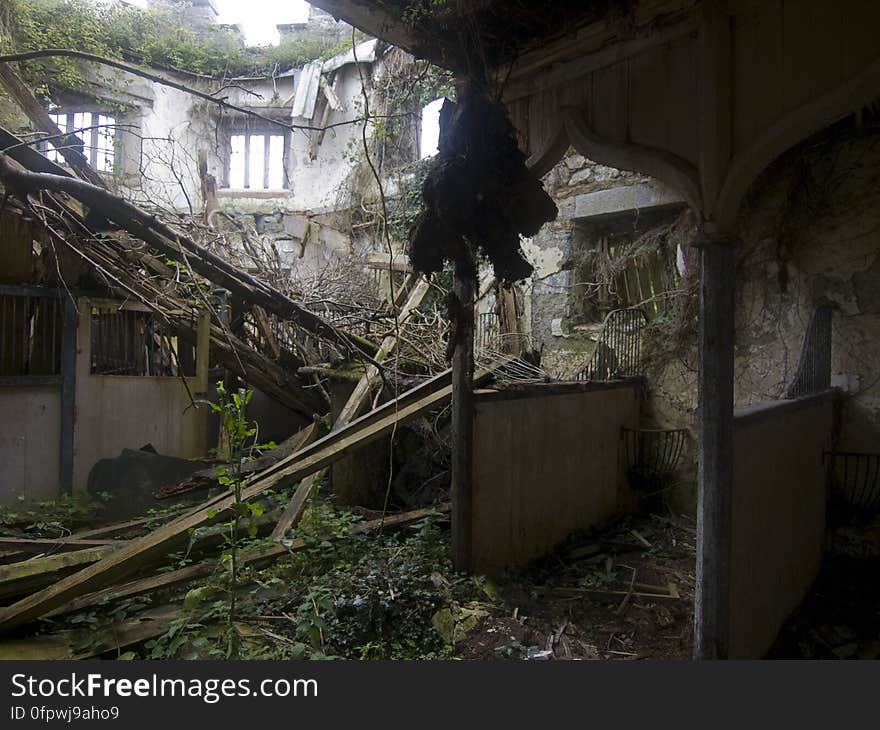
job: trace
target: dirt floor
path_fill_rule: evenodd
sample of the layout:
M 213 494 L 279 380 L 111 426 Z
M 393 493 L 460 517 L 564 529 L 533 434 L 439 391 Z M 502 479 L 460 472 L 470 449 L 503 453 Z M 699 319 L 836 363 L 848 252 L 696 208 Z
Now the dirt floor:
M 695 526 L 690 517 L 628 516 L 603 533 L 572 540 L 563 548 L 522 574 L 512 575 L 494 585 L 501 600 L 485 608 L 489 613 L 456 645 L 456 655 L 468 659 L 503 659 L 507 658 L 546 659 L 690 659 L 692 643 L 692 610 L 694 586 Z M 499 613 L 499 602 L 508 610 Z

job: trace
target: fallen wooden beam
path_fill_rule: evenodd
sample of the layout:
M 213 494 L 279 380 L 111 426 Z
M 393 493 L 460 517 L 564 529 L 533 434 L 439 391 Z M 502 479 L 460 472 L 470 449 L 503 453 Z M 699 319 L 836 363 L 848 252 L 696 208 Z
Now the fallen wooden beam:
M 0 611 L 0 632 L 6 632 L 35 619 L 78 596 L 101 589 L 150 564 L 174 549 L 184 541 L 191 530 L 219 521 L 234 502 L 233 496 L 221 495 L 209 501 L 198 511 L 185 515 L 126 545 L 112 554 L 40 591 L 26 597 Z M 382 437 L 400 424 L 447 403 L 451 399 L 452 385 L 447 385 L 437 390 L 438 379 L 448 377 L 445 373 L 358 419 L 345 428 L 335 431 L 269 469 L 243 491 L 242 499 L 250 500 L 270 489 L 282 488 L 316 472 L 346 455 Z M 475 377 L 475 381 L 489 376 L 490 370 L 483 370 Z M 416 395 L 426 390 L 427 394 L 412 403 Z
M 217 570 L 218 565 L 217 561 L 205 561 L 179 569 L 108 588 L 74 599 L 46 614 L 45 619 L 72 612 L 109 601 L 132 597 L 184 584 L 210 575 Z M 432 507 L 387 516 L 383 519 L 370 520 L 354 526 L 349 534 L 359 534 L 381 528 L 389 528 L 415 522 L 433 514 L 450 512 L 450 503 L 443 503 Z M 305 548 L 309 543 L 302 539 L 295 539 L 288 544 L 263 546 L 244 551 L 240 556 L 241 565 L 256 567 L 269 563 L 291 552 Z
M 83 641 L 83 631 L 64 631 L 49 635 L 0 641 L 0 660 L 17 659 L 84 659 L 137 644 L 165 633 L 170 626 L 172 620 L 180 614 L 180 604 L 170 604 L 153 609 L 149 609 L 111 629 L 107 638 L 85 650 L 76 649 Z M 211 574 L 217 567 L 216 560 L 195 565 L 82 597 L 54 611 L 49 615 L 56 616 L 108 601 L 139 595 L 159 589 L 180 585 Z M 348 534 L 357 534 L 411 523 L 437 513 L 447 513 L 451 507 L 447 502 L 433 507 L 393 515 L 356 525 Z M 305 548 L 309 543 L 300 539 L 286 546 L 273 546 L 267 549 L 252 549 L 241 556 L 242 564 L 254 567 L 268 563 L 293 551 Z
M 397 254 L 392 258 L 386 253 L 368 253 L 365 257 L 365 263 L 368 268 L 387 271 L 391 270 L 398 272 L 413 273 L 413 268 L 408 258 L 405 254 Z
M 335 421 L 333 429 L 337 430 L 349 424 L 364 406 L 371 391 L 372 382 L 379 374 L 378 368 L 370 363 Z M 430 288 L 430 284 L 427 279 L 421 278 L 411 293 L 406 303 L 397 314 L 397 326 L 402 326 L 419 306 Z M 394 333 L 385 337 L 374 359 L 380 363 L 397 347 L 397 337 Z
M 256 304 L 285 320 L 291 321 L 315 335 L 336 343 L 347 353 L 368 357 L 362 340 L 351 333 L 341 330 L 268 284 L 257 279 L 247 272 L 234 266 L 208 250 L 180 231 L 176 230 L 156 217 L 106 189 L 79 179 L 16 168 L 0 151 L 0 179 L 18 195 L 35 194 L 42 190 L 66 193 L 90 209 L 144 242 L 163 256 L 191 268 L 213 283 L 228 289 L 231 293 L 252 305 Z
M 40 553 L 52 549 L 58 551 L 65 550 L 75 550 L 92 547 L 100 547 L 110 545 L 117 545 L 119 541 L 103 539 L 52 538 L 26 538 L 0 537 L 0 550 L 14 550 L 18 552 L 33 553 Z
M 173 620 L 180 614 L 181 606 L 175 604 L 147 610 L 105 631 L 106 636 L 99 642 L 92 644 L 88 642 L 90 629 L 67 630 L 42 636 L 12 639 L 0 642 L 0 660 L 79 660 L 91 658 L 112 651 L 117 651 L 162 635 L 168 630 Z M 77 648 L 88 644 L 88 648 Z
M 0 566 L 0 600 L 27 593 L 50 583 L 63 573 L 90 563 L 94 563 L 107 556 L 115 550 L 115 546 L 103 546 L 52 555 Z
M 246 476 L 265 470 L 311 443 L 318 436 L 319 428 L 313 423 L 289 437 L 275 448 L 242 465 L 241 474 Z M 154 496 L 158 499 L 164 499 L 172 497 L 198 489 L 205 489 L 219 485 L 217 469 L 214 467 L 197 471 L 185 480 L 175 485 L 169 485 L 161 488 Z
M 324 470 L 320 471 L 301 480 L 290 501 L 278 521 L 270 537 L 274 540 L 280 540 L 288 530 L 292 528 L 298 523 L 305 511 L 307 503 L 323 476 Z
M 52 138 L 52 144 L 68 165 L 78 173 L 81 178 L 96 186 L 106 188 L 107 184 L 101 175 L 91 166 L 81 150 L 83 143 L 71 129 L 66 133 L 61 131 L 43 106 L 36 98 L 28 86 L 9 63 L 0 63 L 0 81 L 37 130 Z M 93 135 L 98 135 L 100 130 L 93 130 Z

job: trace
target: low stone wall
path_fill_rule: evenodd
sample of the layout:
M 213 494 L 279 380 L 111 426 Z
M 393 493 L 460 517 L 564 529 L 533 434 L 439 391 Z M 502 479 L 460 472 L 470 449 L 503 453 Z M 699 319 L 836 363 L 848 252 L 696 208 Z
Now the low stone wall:
M 822 454 L 830 446 L 833 418 L 833 392 L 795 400 L 757 404 L 737 411 L 734 422 L 734 480 L 732 512 L 730 658 L 760 658 L 768 651 L 784 622 L 805 596 L 821 565 L 825 533 L 826 480 Z
M 574 531 L 600 526 L 626 510 L 631 504 L 621 449 L 621 428 L 637 428 L 639 416 L 640 385 L 636 380 L 613 383 L 537 385 L 522 391 L 478 392 L 475 404 L 474 443 L 473 554 L 475 571 L 488 574 L 497 573 L 507 567 L 518 566 L 545 554 Z

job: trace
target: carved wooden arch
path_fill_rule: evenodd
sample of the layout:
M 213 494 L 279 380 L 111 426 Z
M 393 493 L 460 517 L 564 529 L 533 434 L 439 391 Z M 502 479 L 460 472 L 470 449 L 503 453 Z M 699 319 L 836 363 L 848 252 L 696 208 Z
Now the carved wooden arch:
M 750 186 L 765 169 L 783 153 L 817 132 L 863 107 L 875 99 L 880 93 L 880 60 L 876 60 L 856 76 L 833 91 L 815 99 L 795 109 L 769 127 L 744 151 L 735 155 L 731 162 L 723 185 L 713 210 L 713 218 L 717 223 L 719 230 L 730 230 L 734 225 L 742 200 Z
M 679 192 L 697 214 L 703 211 L 700 181 L 697 168 L 685 159 L 666 150 L 628 142 L 614 142 L 601 138 L 587 124 L 583 109 L 572 107 L 563 107 L 561 111 L 567 139 L 582 155 L 600 164 L 645 174 L 657 179 Z
M 526 161 L 526 165 L 535 177 L 540 178 L 547 174 L 554 166 L 562 160 L 570 144 L 569 137 L 561 119 L 555 126 L 553 130 L 542 142 L 537 150 L 532 153 Z

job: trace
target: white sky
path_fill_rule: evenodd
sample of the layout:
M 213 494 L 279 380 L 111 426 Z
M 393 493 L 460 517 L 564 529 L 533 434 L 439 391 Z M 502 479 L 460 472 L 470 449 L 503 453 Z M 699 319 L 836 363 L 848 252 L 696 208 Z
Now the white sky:
M 305 22 L 308 18 L 308 3 L 303 0 L 214 0 L 220 13 L 216 22 L 226 24 L 242 24 L 246 42 L 250 45 L 265 45 L 278 43 L 278 35 L 275 25 L 284 23 Z M 132 4 L 144 7 L 148 4 L 148 0 L 126 0 Z
M 276 24 L 281 24 L 308 21 L 308 3 L 303 0 L 214 0 L 220 12 L 218 23 L 242 23 L 246 41 L 250 45 L 265 45 L 278 43 Z

